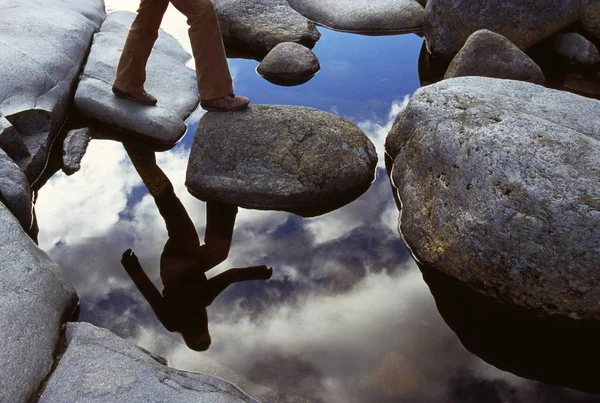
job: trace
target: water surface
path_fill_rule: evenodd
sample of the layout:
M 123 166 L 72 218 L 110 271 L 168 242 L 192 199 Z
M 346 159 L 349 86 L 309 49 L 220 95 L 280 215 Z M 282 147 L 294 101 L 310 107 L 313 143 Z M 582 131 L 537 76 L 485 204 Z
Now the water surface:
M 399 216 L 381 157 L 385 135 L 410 94 L 419 87 L 418 62 L 422 39 L 415 35 L 367 37 L 320 29 L 323 36 L 314 49 L 321 62 L 321 72 L 304 86 L 279 88 L 255 74 L 256 60 L 230 59 L 237 93 L 249 96 L 255 104 L 288 104 L 310 106 L 342 115 L 354 121 L 368 134 L 380 153 L 380 166 L 375 184 L 358 200 L 334 212 L 309 220 L 287 213 L 240 210 L 228 259 L 209 273 L 209 278 L 229 268 L 264 264 L 275 268 L 271 281 L 235 284 L 219 296 L 207 311 L 213 343 L 206 353 L 191 352 L 178 335 L 165 331 L 120 264 L 122 252 L 132 247 L 158 289 L 162 289 L 158 271 L 160 255 L 167 237 L 165 223 L 120 143 L 93 140 L 79 172 L 70 178 L 58 173 L 40 190 L 37 205 L 41 246 L 66 270 L 81 298 L 81 319 L 109 329 L 166 358 L 171 366 L 223 376 L 265 401 L 318 401 L 330 403 L 401 402 L 594 402 L 600 399 L 566 388 L 523 379 L 493 367 L 467 351 L 441 317 L 426 283 L 404 244 L 397 229 Z M 202 237 L 205 229 L 206 205 L 189 195 L 184 186 L 185 170 L 198 115 L 181 143 L 171 151 L 157 154 L 158 162 L 169 178 Z M 169 14 L 164 27 L 182 39 L 186 33 L 177 14 Z M 136 7 L 131 0 L 118 7 Z

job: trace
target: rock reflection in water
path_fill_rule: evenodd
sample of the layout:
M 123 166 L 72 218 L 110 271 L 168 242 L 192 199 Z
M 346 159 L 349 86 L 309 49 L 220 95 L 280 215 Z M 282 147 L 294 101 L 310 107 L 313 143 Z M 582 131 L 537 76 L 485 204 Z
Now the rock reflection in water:
M 238 207 L 209 200 L 207 204 L 207 221 L 204 245 L 200 245 L 200 240 L 193 223 L 181 202 L 174 192 L 173 186 L 161 169 L 157 166 L 154 152 L 129 145 L 124 145 L 136 169 L 153 198 L 167 228 L 168 238 L 160 259 L 160 274 L 164 287 L 161 295 L 142 268 L 136 255 L 129 249 L 123 253 L 122 263 L 132 280 L 151 306 L 157 317 L 167 330 L 181 333 L 188 347 L 197 351 L 203 351 L 209 348 L 211 342 L 208 326 L 207 308 L 221 292 L 233 283 L 251 280 L 265 280 L 271 277 L 272 269 L 264 265 L 230 269 L 208 280 L 205 273 L 226 259 L 230 248 Z
M 429 287 L 441 315 L 467 349 L 492 365 L 519 376 L 581 390 L 588 393 L 600 394 L 600 385 L 595 368 L 600 359 L 600 323 L 587 321 L 544 318 L 533 312 L 501 304 L 458 283 L 439 271 L 431 267 L 420 265 L 423 277 Z

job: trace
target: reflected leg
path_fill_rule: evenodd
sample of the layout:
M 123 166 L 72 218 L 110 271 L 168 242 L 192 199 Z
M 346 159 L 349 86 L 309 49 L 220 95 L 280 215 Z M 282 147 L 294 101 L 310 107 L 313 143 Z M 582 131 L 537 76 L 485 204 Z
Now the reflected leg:
M 195 226 L 180 200 L 176 195 L 169 179 L 156 163 L 155 153 L 142 147 L 125 144 L 123 144 L 137 172 L 153 197 L 159 211 L 165 222 L 168 233 L 170 245 L 174 243 L 179 247 L 188 248 L 189 251 L 200 247 L 200 241 Z
M 237 206 L 227 204 L 214 201 L 207 201 L 207 222 L 204 240 L 205 244 L 202 246 L 201 255 L 201 259 L 207 263 L 205 271 L 209 270 L 213 267 L 224 261 L 228 256 L 232 241 L 233 231 L 238 210 Z
M 254 266 L 243 268 L 238 268 L 230 269 L 220 274 L 209 280 L 208 281 L 209 285 L 210 303 L 226 288 L 230 285 L 236 282 L 240 282 L 252 280 L 266 280 L 272 277 L 273 269 L 263 265 L 261 266 Z

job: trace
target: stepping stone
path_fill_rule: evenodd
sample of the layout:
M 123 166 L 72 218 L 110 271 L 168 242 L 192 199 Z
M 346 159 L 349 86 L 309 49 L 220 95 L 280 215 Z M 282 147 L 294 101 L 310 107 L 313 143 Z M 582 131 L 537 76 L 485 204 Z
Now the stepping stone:
M 186 178 L 186 185 L 190 193 L 202 200 L 214 200 L 251 209 L 288 211 L 303 216 L 315 216 L 334 210 L 354 200 L 369 188 L 374 179 L 377 162 L 375 147 L 364 133 L 353 123 L 339 116 L 311 108 L 292 106 L 251 105 L 246 111 L 226 113 L 206 113 L 201 120 L 192 147 Z
M 75 107 L 85 122 L 101 133 L 100 137 L 108 137 L 119 141 L 138 142 L 155 151 L 165 151 L 175 146 L 185 133 L 186 127 L 184 122 L 197 107 L 199 100 L 195 71 L 185 66 L 190 56 L 173 37 L 161 30 L 148 62 L 145 89 L 159 99 L 157 106 L 145 106 L 115 96 L 112 92 L 117 67 L 129 28 L 135 17 L 135 13 L 121 11 L 108 14 L 99 32 L 95 35 L 90 54 L 75 96 Z

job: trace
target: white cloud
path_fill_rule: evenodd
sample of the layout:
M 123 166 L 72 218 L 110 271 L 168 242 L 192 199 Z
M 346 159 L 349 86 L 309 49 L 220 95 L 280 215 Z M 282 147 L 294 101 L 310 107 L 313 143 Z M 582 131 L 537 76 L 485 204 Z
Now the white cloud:
M 126 207 L 128 194 L 134 186 L 139 185 L 141 181 L 129 162 L 124 149 L 120 143 L 109 141 L 91 141 L 88 152 L 82 163 L 81 170 L 70 178 L 61 172 L 54 176 L 39 192 L 36 210 L 40 228 L 40 246 L 44 249 L 51 249 L 59 240 L 71 246 L 84 243 L 90 238 L 101 235 L 111 230 L 119 220 L 119 215 Z
M 384 157 L 385 153 L 385 140 L 397 116 L 406 106 L 409 100 L 409 95 L 405 95 L 403 99 L 394 101 L 391 106 L 386 120 L 383 124 L 370 120 L 366 120 L 358 123 L 357 126 L 366 133 L 374 144 L 376 148 L 379 160 L 378 162 L 379 166 L 383 167 L 385 161 Z

